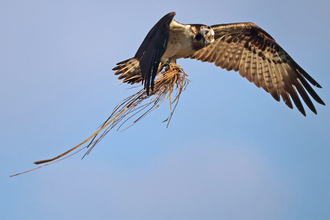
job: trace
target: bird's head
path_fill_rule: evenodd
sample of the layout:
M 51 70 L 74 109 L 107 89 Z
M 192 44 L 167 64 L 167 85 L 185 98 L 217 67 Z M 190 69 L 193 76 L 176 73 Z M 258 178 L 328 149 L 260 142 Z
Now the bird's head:
M 193 45 L 196 50 L 198 50 L 214 42 L 214 35 L 215 35 L 214 31 L 210 26 L 202 25 L 201 27 L 200 25 L 199 31 L 195 36 L 193 40 Z

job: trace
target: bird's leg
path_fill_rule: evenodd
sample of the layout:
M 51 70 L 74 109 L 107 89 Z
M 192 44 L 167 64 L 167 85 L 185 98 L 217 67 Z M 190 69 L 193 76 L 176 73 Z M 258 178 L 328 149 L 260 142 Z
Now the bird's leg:
M 174 60 L 168 59 L 165 64 L 165 71 L 168 71 L 172 69 L 181 69 L 181 68 L 177 63 L 176 65 L 176 60 Z
M 172 62 L 169 64 L 171 70 L 172 69 L 181 69 L 181 66 L 179 65 L 175 62 Z
M 165 72 L 169 70 L 170 70 L 170 65 L 171 61 L 169 59 L 161 65 L 163 65 L 164 68 L 165 66 Z

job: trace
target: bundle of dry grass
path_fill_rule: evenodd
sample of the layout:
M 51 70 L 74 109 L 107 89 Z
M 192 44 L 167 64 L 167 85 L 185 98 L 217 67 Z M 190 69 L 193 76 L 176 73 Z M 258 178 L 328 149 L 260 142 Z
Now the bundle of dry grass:
M 67 151 L 51 159 L 37 161 L 33 164 L 45 164 L 36 168 L 10 176 L 15 176 L 29 172 L 65 159 L 77 153 L 86 148 L 88 149 L 84 156 L 88 155 L 95 146 L 105 135 L 115 127 L 118 126 L 117 131 L 127 122 L 132 118 L 133 122 L 128 128 L 156 109 L 165 101 L 169 99 L 170 103 L 171 112 L 166 120 L 168 125 L 172 117 L 180 98 L 182 91 L 184 91 L 190 81 L 186 78 L 188 75 L 178 64 L 166 64 L 160 68 L 152 93 L 148 97 L 146 90 L 142 89 L 133 95 L 128 97 L 116 106 L 110 116 L 101 126 L 96 132 L 84 141 Z M 86 146 L 83 145 L 89 142 Z M 137 118 L 133 120 L 134 116 Z

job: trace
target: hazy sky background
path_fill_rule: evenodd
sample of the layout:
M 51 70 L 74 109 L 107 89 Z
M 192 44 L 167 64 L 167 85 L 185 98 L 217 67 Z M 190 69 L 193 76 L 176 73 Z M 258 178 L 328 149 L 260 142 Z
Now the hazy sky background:
M 329 0 L 303 1 L 218 1 L 90 1 L 0 1 L 0 124 L 1 161 L 0 174 L 0 219 L 48 220 L 87 219 L 144 220 L 187 219 L 300 220 L 304 219 L 323 220 L 330 219 L 330 91 L 329 42 L 330 4 Z M 328 106 L 315 104 L 319 115 L 315 115 L 306 107 L 307 117 L 302 116 L 296 108 L 291 110 L 282 101 L 278 103 L 268 94 L 241 77 L 238 73 L 225 71 L 210 64 L 192 60 L 182 60 L 178 62 L 190 76 L 191 82 L 182 96 L 169 128 L 162 122 L 170 113 L 168 102 L 135 125 L 124 132 L 112 131 L 84 160 L 80 160 L 83 153 L 61 162 L 15 178 L 8 176 L 35 167 L 32 162 L 53 157 L 79 143 L 92 134 L 120 101 L 138 90 L 122 84 L 117 86 L 118 81 L 112 70 L 116 63 L 133 56 L 150 28 L 164 15 L 172 11 L 176 12 L 176 20 L 183 23 L 202 23 L 210 25 L 224 23 L 249 21 L 255 23 L 270 33 L 287 52 L 316 80 L 322 85 L 323 89 L 314 88 Z

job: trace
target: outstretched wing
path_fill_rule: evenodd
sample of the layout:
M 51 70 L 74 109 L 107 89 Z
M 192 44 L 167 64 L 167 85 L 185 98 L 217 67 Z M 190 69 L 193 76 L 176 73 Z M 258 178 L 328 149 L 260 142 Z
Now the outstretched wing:
M 170 28 L 170 24 L 175 16 L 175 12 L 171 12 L 159 20 L 153 27 L 149 32 L 140 46 L 134 57 L 138 60 L 141 72 L 142 78 L 143 83 L 148 95 L 150 86 L 153 91 L 154 84 L 154 80 L 156 76 L 161 58 L 165 52 L 167 46 L 169 35 Z
M 240 75 L 246 78 L 257 86 L 262 88 L 273 96 L 275 100 L 280 101 L 281 96 L 288 107 L 293 108 L 290 98 L 291 98 L 300 112 L 305 115 L 305 111 L 298 95 L 298 93 L 310 109 L 316 114 L 316 110 L 307 92 L 312 96 L 314 100 L 323 105 L 325 104 L 312 88 L 307 80 L 314 86 L 321 88 L 321 86 L 295 62 L 283 48 L 265 31 L 253 23 L 237 23 L 233 24 L 215 25 L 212 27 L 215 33 L 215 41 L 211 44 L 197 51 L 188 57 L 199 60 L 203 62 L 214 62 L 215 65 L 227 70 L 239 71 Z

